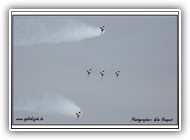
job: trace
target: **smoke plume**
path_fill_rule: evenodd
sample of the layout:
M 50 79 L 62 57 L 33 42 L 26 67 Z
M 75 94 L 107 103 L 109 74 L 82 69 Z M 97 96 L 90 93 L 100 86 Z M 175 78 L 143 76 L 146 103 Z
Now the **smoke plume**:
M 47 18 L 42 17 L 40 18 L 35 17 L 31 18 L 25 18 L 15 18 L 13 24 L 13 44 L 16 46 L 22 45 L 26 46 L 31 45 L 43 43 L 56 43 L 71 42 L 80 41 L 85 39 L 97 37 L 101 35 L 101 31 L 100 31 L 99 27 L 94 27 L 86 24 L 79 21 L 67 19 Z
M 25 111 L 33 113 L 41 114 L 42 115 L 54 114 L 59 114 L 76 117 L 76 112 L 78 112 L 82 109 L 78 106 L 72 101 L 64 97 L 62 94 L 58 93 L 50 93 L 46 91 L 42 90 L 32 90 L 34 89 L 26 91 L 26 90 L 19 91 L 19 93 L 15 93 L 14 96 L 14 111 Z

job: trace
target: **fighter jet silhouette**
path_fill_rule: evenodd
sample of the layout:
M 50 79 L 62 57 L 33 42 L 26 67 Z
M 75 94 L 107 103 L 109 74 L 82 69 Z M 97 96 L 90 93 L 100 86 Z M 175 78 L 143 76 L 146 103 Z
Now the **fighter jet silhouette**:
M 105 73 L 104 69 L 103 71 L 100 71 L 101 79 L 102 79 Z
M 105 26 L 101 26 L 100 28 L 101 32 L 101 34 L 104 32 L 105 28 Z
M 88 78 L 92 72 L 92 71 L 91 67 L 90 69 L 87 69 L 86 71 L 88 75 Z
M 80 111 L 76 113 L 77 121 L 79 118 L 82 114 L 82 112 Z
M 118 77 L 120 73 L 120 71 L 119 70 L 115 72 L 116 76 Z

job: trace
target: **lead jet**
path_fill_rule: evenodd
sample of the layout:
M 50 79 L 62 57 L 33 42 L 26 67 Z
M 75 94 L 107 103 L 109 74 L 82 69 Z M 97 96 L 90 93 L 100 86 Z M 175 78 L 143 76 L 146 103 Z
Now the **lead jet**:
M 105 26 L 101 26 L 100 28 L 101 32 L 101 35 L 105 30 Z

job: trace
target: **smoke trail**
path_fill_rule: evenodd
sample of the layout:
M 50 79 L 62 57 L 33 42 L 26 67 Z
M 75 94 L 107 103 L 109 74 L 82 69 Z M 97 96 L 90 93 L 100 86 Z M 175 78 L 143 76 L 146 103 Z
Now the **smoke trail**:
M 76 117 L 76 112 L 78 112 L 82 109 L 70 100 L 65 98 L 62 94 L 56 93 L 51 93 L 40 90 L 30 90 L 26 91 L 22 90 L 24 91 L 19 91 L 19 93 L 14 94 L 14 111 L 25 111 L 29 112 L 34 113 L 45 115 L 50 114 L 59 114 Z
M 97 37 L 101 35 L 101 31 L 100 31 L 99 27 L 93 27 L 78 21 L 68 19 L 56 18 L 50 17 L 52 18 L 39 18 L 35 17 L 31 18 L 25 18 L 27 17 L 23 18 L 15 18 L 13 24 L 13 43 L 15 46 L 22 45 L 30 45 L 42 43 L 58 43 L 67 42 L 80 41 L 85 39 Z

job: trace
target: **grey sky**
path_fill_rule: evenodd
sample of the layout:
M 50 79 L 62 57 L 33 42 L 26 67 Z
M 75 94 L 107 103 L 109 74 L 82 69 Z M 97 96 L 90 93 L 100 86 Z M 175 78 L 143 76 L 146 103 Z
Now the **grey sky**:
M 31 88 L 44 89 L 51 93 L 60 93 L 81 107 L 83 115 L 77 123 L 78 124 L 131 124 L 131 117 L 144 118 L 165 117 L 174 119 L 171 123 L 177 124 L 177 16 L 67 16 L 47 17 L 40 16 L 39 18 L 51 22 L 52 18 L 58 20 L 70 19 L 97 27 L 104 25 L 106 26 L 106 30 L 104 34 L 98 37 L 75 42 L 71 42 L 36 44 L 28 46 L 22 46 L 18 47 L 14 46 L 13 51 L 13 77 L 14 81 L 13 85 L 14 89 L 13 93 L 18 94 L 28 94 L 28 92 L 19 92 L 22 90 L 27 91 Z M 62 124 L 67 123 L 71 124 L 76 123 L 76 118 L 64 117 L 57 114 L 50 115 L 42 114 L 46 119 L 42 123 L 58 123 Z M 15 117 L 26 116 L 33 113 L 23 112 L 15 112 Z M 92 66 L 94 72 L 87 78 L 86 70 Z M 35 16 L 30 17 L 22 16 L 15 16 L 14 21 L 24 18 L 36 18 Z M 120 68 L 121 73 L 117 81 L 114 72 Z M 105 69 L 105 77 L 101 80 L 99 72 Z M 14 37 L 20 35 L 14 33 Z

